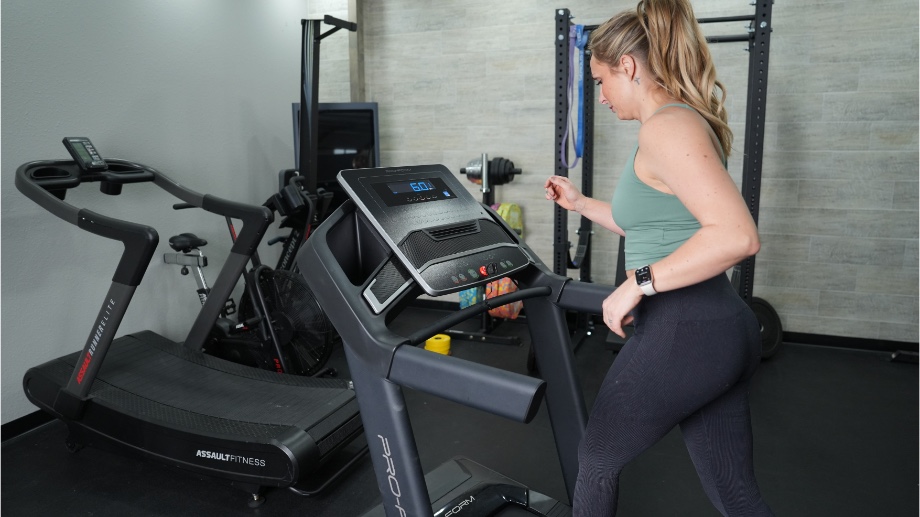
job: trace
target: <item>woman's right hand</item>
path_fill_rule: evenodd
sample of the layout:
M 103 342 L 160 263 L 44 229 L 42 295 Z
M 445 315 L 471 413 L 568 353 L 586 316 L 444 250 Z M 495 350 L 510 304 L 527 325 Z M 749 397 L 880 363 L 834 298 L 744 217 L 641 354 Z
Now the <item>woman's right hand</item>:
M 544 186 L 546 194 L 546 199 L 554 201 L 563 208 L 570 211 L 579 211 L 585 207 L 587 199 L 572 183 L 568 178 L 554 175 L 549 177 L 546 181 Z

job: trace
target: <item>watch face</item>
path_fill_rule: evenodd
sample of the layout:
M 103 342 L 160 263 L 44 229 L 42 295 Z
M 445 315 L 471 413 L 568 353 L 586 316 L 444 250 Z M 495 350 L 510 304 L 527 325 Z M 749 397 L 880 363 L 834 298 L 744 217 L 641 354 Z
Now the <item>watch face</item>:
M 644 266 L 636 269 L 635 277 L 638 284 L 650 283 L 652 279 L 651 278 L 650 268 L 648 266 Z

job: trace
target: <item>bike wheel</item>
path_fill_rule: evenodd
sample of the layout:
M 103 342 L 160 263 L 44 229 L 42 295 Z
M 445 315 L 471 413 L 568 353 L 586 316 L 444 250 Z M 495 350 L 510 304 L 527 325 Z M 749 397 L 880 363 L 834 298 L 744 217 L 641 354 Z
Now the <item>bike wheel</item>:
M 309 376 L 319 372 L 328 360 L 337 341 L 337 334 L 306 283 L 300 275 L 286 270 L 274 270 L 266 269 L 260 273 L 259 283 L 271 323 L 280 342 L 280 347 L 288 364 L 288 373 Z M 251 298 L 247 296 L 241 301 L 239 311 L 241 321 L 255 316 Z

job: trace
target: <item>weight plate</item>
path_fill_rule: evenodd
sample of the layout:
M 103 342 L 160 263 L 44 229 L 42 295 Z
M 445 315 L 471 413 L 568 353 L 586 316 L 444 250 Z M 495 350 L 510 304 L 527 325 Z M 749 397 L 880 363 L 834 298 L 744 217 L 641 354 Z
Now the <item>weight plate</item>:
M 760 325 L 762 340 L 762 346 L 761 359 L 767 359 L 776 354 L 782 345 L 783 334 L 781 321 L 777 313 L 767 301 L 757 297 L 752 297 L 751 307 L 755 314 Z

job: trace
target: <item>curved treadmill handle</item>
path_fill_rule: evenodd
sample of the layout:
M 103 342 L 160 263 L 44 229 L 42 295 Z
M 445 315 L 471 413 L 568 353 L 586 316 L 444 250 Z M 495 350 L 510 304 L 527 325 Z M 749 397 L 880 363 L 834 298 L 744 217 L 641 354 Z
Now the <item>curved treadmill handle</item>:
M 264 206 L 256 206 L 232 201 L 208 194 L 201 194 L 192 190 L 177 182 L 161 172 L 155 171 L 154 183 L 186 203 L 215 214 L 241 220 L 243 227 L 231 250 L 233 253 L 248 254 L 255 250 L 274 218 L 272 211 Z M 184 204 L 179 208 L 187 208 Z
M 122 170 L 114 169 L 105 171 L 101 174 L 103 181 L 114 184 L 127 184 L 153 181 L 154 175 L 145 167 L 138 165 L 135 169 Z
M 62 160 L 31 161 L 19 166 L 16 172 L 15 185 L 20 192 L 52 214 L 72 224 L 77 225 L 79 209 L 65 202 L 51 193 L 50 191 L 75 187 L 80 184 L 79 174 L 72 161 Z M 59 169 L 62 174 L 34 181 L 30 175 L 30 171 L 38 171 L 44 169 Z M 69 164 L 73 167 L 65 167 Z
M 97 235 L 122 242 L 125 247 L 113 277 L 111 285 L 68 383 L 58 394 L 53 404 L 55 410 L 66 418 L 77 419 L 82 415 L 84 404 L 129 303 L 147 268 L 158 243 L 158 233 L 151 227 L 101 215 L 86 209 L 79 209 L 67 203 L 49 191 L 61 188 L 71 188 L 80 185 L 80 175 L 71 161 L 42 161 L 26 163 L 18 168 L 15 181 L 18 190 L 54 215 L 84 230 Z M 33 177 L 32 173 L 44 169 L 57 171 L 54 175 Z
M 217 278 L 212 286 L 208 300 L 199 312 L 184 342 L 186 348 L 196 351 L 201 350 L 223 307 L 224 303 L 231 295 L 246 266 L 274 219 L 273 211 L 264 206 L 249 205 L 195 192 L 160 172 L 156 171 L 154 184 L 183 201 L 212 213 L 242 221 L 243 225 Z
M 18 190 L 45 209 L 61 219 L 93 234 L 122 242 L 125 248 L 113 277 L 113 282 L 127 286 L 137 287 L 142 279 L 158 243 L 158 234 L 154 229 L 148 226 L 105 216 L 86 209 L 79 209 L 56 196 L 50 191 L 62 188 L 71 188 L 81 184 L 79 172 L 73 162 L 68 160 L 31 161 L 17 168 L 15 183 Z M 30 173 L 42 169 L 56 169 L 62 173 L 58 177 L 34 178 Z
M 77 226 L 94 234 L 111 239 L 121 241 L 125 247 L 112 280 L 116 283 L 134 287 L 139 285 L 145 273 L 154 253 L 158 243 L 158 233 L 151 227 L 109 217 L 101 215 L 86 209 L 78 210 Z

